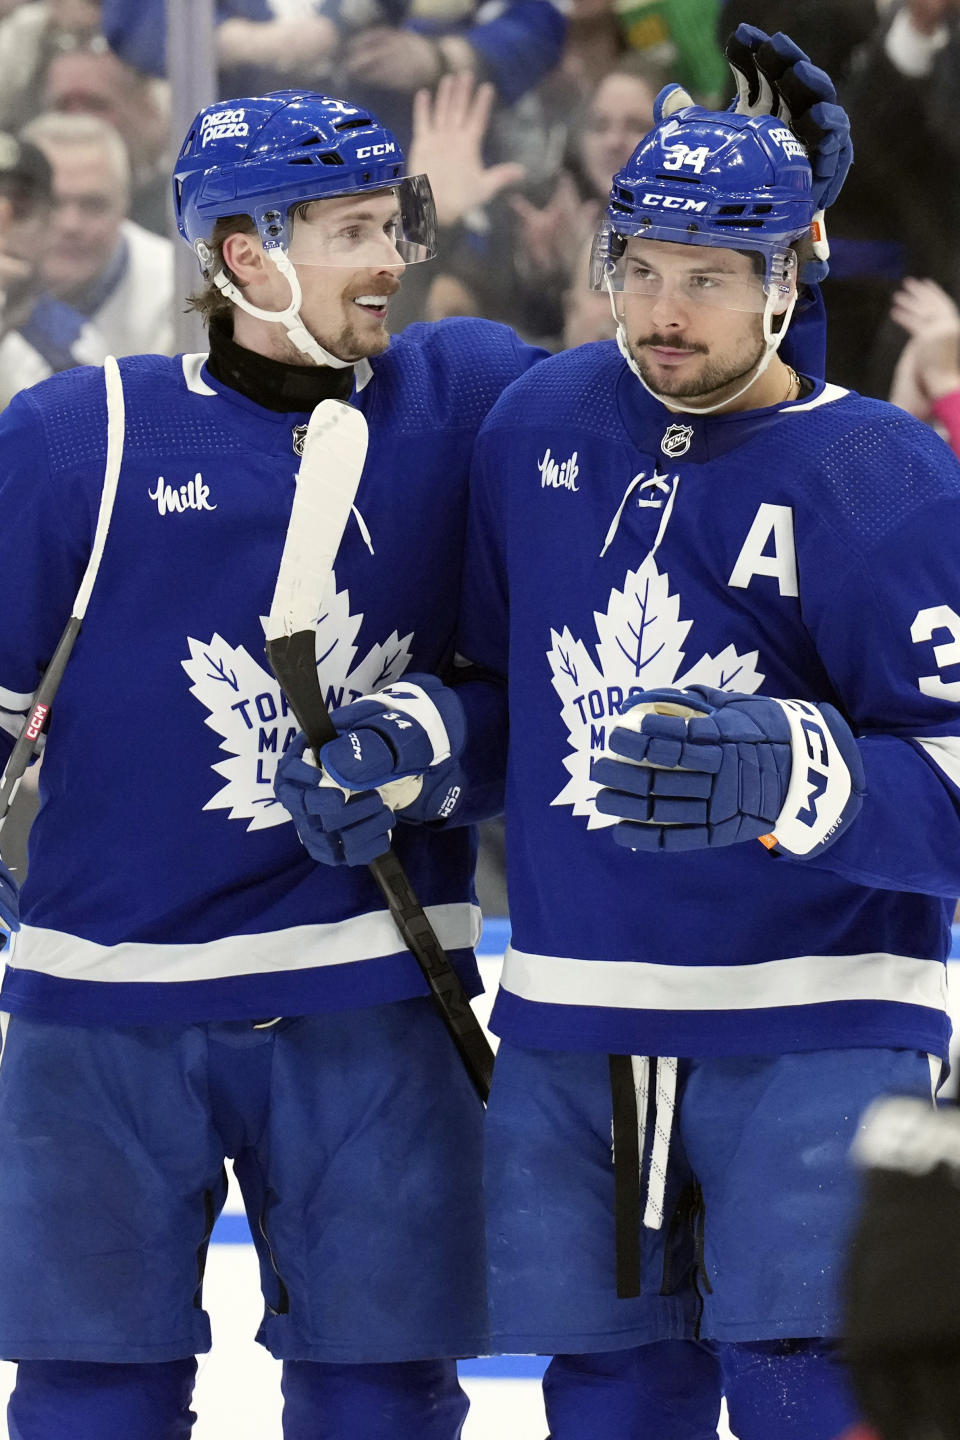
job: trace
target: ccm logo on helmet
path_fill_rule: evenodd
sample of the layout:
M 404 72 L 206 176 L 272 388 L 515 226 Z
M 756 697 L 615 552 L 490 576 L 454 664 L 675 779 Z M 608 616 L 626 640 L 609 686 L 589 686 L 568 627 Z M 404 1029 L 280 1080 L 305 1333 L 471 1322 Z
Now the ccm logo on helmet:
M 382 143 L 369 146 L 359 147 L 356 152 L 357 159 L 361 159 L 384 156 L 396 152 L 396 144 L 392 143 Z
M 206 115 L 201 124 L 201 146 L 204 147 L 213 140 L 229 137 L 243 138 L 249 136 L 249 125 L 244 121 L 245 109 L 232 110 L 228 109 Z
M 670 196 L 661 196 L 654 194 L 644 194 L 641 203 L 643 207 L 660 208 L 697 212 L 705 210 L 708 203 L 704 200 L 696 200 Z

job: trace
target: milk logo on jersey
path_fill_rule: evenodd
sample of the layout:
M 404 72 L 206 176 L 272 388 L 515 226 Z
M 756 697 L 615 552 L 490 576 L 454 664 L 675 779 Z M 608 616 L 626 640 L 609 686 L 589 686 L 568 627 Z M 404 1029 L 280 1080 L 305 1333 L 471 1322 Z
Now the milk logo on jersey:
M 573 492 L 580 491 L 575 479 L 579 476 L 578 452 L 574 451 L 569 458 L 561 462 L 556 461 L 549 447 L 538 462 L 542 488 L 564 489 Z
M 680 617 L 680 595 L 670 593 L 669 574 L 660 572 L 653 557 L 647 557 L 638 570 L 627 572 L 622 590 L 612 589 L 606 611 L 595 611 L 596 643 L 593 649 L 567 627 L 551 631 L 551 648 L 546 652 L 554 687 L 560 699 L 571 751 L 562 761 L 570 777 L 551 803 L 571 806 L 574 815 L 587 817 L 588 829 L 613 825 L 616 817 L 597 815 L 594 803 L 598 785 L 590 779 L 590 762 L 606 747 L 608 733 L 617 724 L 620 703 L 631 694 L 656 687 L 701 684 L 753 694 L 765 678 L 757 668 L 758 651 L 741 654 L 730 644 L 715 656 L 703 655 L 688 667 L 684 647 L 693 622 Z
M 210 142 L 224 138 L 246 138 L 249 134 L 249 127 L 245 119 L 245 109 L 225 109 L 205 115 L 201 123 L 201 148 L 205 148 Z
M 693 435 L 693 427 L 688 424 L 673 423 L 667 428 L 662 438 L 660 447 L 662 452 L 669 457 L 675 457 L 683 455 L 689 450 Z
M 242 646 L 235 647 L 216 633 L 206 642 L 188 636 L 189 658 L 181 663 L 192 683 L 189 691 L 206 710 L 205 723 L 222 737 L 220 748 L 227 756 L 210 767 L 223 782 L 203 808 L 228 810 L 230 819 L 245 820 L 250 831 L 285 823 L 290 817 L 274 798 L 273 783 L 278 759 L 300 729 L 277 682 L 265 666 Z M 360 660 L 355 642 L 364 615 L 350 612 L 349 590 L 336 590 L 335 581 L 317 626 L 317 661 L 325 702 L 330 710 L 399 679 L 409 664 L 412 633 L 401 638 L 396 631 L 382 644 L 374 645 Z
M 210 490 L 203 480 L 201 472 L 197 472 L 192 480 L 179 486 L 168 484 L 163 476 L 158 477 L 156 488 L 148 491 L 148 498 L 156 502 L 159 516 L 183 513 L 189 510 L 200 511 L 214 511 L 218 507 L 210 501 Z

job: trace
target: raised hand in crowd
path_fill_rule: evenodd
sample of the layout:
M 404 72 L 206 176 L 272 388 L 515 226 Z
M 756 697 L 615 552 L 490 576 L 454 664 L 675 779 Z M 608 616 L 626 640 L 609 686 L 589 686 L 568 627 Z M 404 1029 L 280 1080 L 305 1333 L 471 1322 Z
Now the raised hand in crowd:
M 951 297 L 933 280 L 907 277 L 893 298 L 890 314 L 892 319 L 906 331 L 910 338 L 903 351 L 895 373 L 891 401 L 922 419 L 929 419 L 932 406 L 946 395 L 960 391 L 960 311 Z
M 511 196 L 510 203 L 521 224 L 517 257 L 522 270 L 539 273 L 570 272 L 573 258 L 581 248 L 583 236 L 590 232 L 597 219 L 599 207 L 594 200 L 582 200 L 569 173 L 562 173 L 550 198 L 542 207 L 535 206 L 525 195 Z
M 909 334 L 910 338 L 901 353 L 892 378 L 890 401 L 924 421 L 937 422 L 954 452 L 960 456 L 960 311 L 951 296 L 931 279 L 907 278 L 893 297 L 890 317 Z
M 426 173 L 431 181 L 439 224 L 444 227 L 457 223 L 472 209 L 485 206 L 494 196 L 509 186 L 524 181 L 526 174 L 524 167 L 514 161 L 487 166 L 482 153 L 495 96 L 494 86 L 488 83 L 477 85 L 470 72 L 443 75 L 434 93 L 424 88 L 418 91 L 413 101 L 413 133 L 410 151 L 412 173 Z

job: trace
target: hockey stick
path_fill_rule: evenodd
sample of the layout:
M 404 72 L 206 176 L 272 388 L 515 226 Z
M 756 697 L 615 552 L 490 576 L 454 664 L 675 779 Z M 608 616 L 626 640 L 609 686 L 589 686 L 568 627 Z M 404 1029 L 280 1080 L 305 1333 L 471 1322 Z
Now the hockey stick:
M 363 413 L 343 402 L 325 399 L 312 413 L 306 434 L 293 505 L 266 630 L 267 659 L 319 764 L 320 747 L 337 736 L 324 701 L 316 663 L 316 626 L 324 594 L 355 497 L 366 454 L 367 428 Z M 487 1102 L 495 1057 L 456 974 L 392 849 L 369 863 L 369 869 L 384 897 L 403 940 L 417 960 L 445 1024 L 482 1101 Z
M 24 773 L 35 754 L 55 696 L 82 624 L 97 576 L 112 515 L 123 452 L 125 428 L 125 413 L 123 389 L 118 365 L 114 357 L 108 356 L 104 362 L 107 408 L 107 452 L 104 478 L 91 553 L 67 623 L 32 700 L 18 737 L 0 777 L 0 829 L 4 823 Z

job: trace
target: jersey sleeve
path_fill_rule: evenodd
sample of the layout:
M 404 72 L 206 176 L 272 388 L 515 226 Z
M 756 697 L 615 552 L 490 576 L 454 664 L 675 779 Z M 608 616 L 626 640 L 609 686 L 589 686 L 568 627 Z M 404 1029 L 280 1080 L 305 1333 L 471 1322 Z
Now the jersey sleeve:
M 539 84 L 560 60 L 568 25 L 560 6 L 552 0 L 513 0 L 489 18 L 465 32 L 465 37 L 482 58 L 488 77 L 493 81 L 502 100 L 510 105 Z
M 822 292 L 819 286 L 803 286 L 798 298 L 790 326 L 784 339 L 780 353 L 783 359 L 801 374 L 817 379 L 824 377 L 826 366 L 826 314 Z
M 818 615 L 815 639 L 843 709 L 857 735 L 866 773 L 866 795 L 861 813 L 847 833 L 812 863 L 874 888 L 926 893 L 956 899 L 960 892 L 960 466 L 933 435 L 920 453 L 906 454 L 895 444 L 888 449 L 890 473 L 873 483 L 927 487 L 928 495 L 885 528 L 882 537 L 859 555 Z
M 502 810 L 508 730 L 507 686 L 508 622 L 505 559 L 505 513 L 501 504 L 500 471 L 494 442 L 484 426 L 478 438 L 471 469 L 469 510 L 457 649 L 462 658 L 470 663 L 470 680 L 458 689 L 467 718 L 468 743 L 462 762 L 471 778 L 471 792 L 483 799 L 487 816 Z
M 100 502 L 83 485 L 63 483 L 52 471 L 36 398 L 28 391 L 16 396 L 0 417 L 0 514 L 4 519 L 7 537 L 0 572 L 0 759 L 5 759 L 21 721 L 69 616 L 90 552 L 95 517 L 92 504 Z

